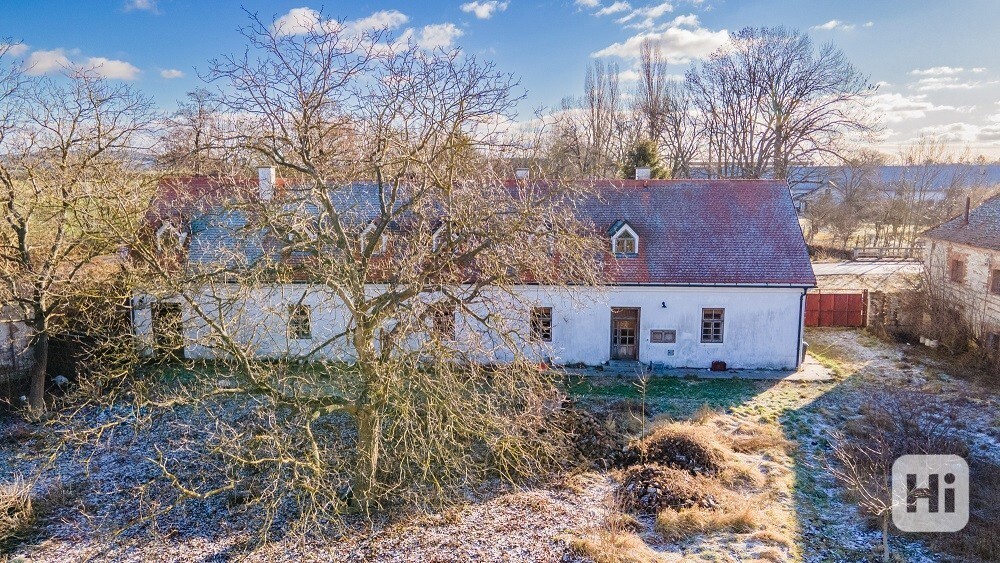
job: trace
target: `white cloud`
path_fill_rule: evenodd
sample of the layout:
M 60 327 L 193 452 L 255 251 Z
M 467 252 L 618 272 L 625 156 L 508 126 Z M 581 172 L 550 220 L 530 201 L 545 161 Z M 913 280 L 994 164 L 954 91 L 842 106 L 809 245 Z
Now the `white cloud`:
M 427 25 L 423 27 L 416 42 L 419 47 L 430 50 L 437 48 L 449 48 L 453 43 L 455 39 L 463 35 L 463 33 L 458 27 L 451 23 Z
M 368 31 L 387 29 L 390 30 L 396 29 L 405 24 L 410 19 L 406 15 L 396 10 L 383 10 L 374 13 L 367 17 L 345 23 L 345 28 L 354 33 L 358 34 Z
M 597 11 L 594 15 L 599 16 L 609 15 L 626 11 L 632 8 L 628 1 L 619 0 L 608 6 L 604 7 Z
M 682 16 L 672 21 L 666 28 L 658 31 L 640 33 L 629 38 L 624 43 L 615 43 L 592 54 L 593 57 L 618 57 L 628 59 L 638 58 L 643 41 L 649 40 L 661 48 L 668 63 L 677 64 L 685 64 L 694 59 L 705 57 L 728 42 L 730 36 L 726 30 L 712 31 L 699 26 L 697 17 Z
M 316 10 L 306 7 L 294 8 L 274 21 L 271 27 L 272 32 L 279 36 L 302 35 L 312 31 L 321 32 L 341 29 L 346 33 L 352 35 L 359 35 L 369 31 L 386 29 L 391 30 L 396 29 L 403 25 L 409 20 L 408 16 L 396 10 L 382 10 L 360 19 L 346 22 L 342 25 L 335 20 L 323 20 L 321 14 Z
M 977 73 L 980 73 L 985 72 L 987 69 L 983 67 L 976 67 L 971 69 L 971 72 L 979 74 Z
M 834 19 L 825 23 L 811 27 L 812 30 L 836 30 L 849 31 L 854 29 L 856 25 L 847 23 L 840 20 Z
M 23 43 L 0 43 L 0 53 L 15 57 L 19 57 L 25 54 L 28 50 L 29 46 Z
M 59 48 L 50 50 L 38 50 L 31 52 L 23 64 L 26 73 L 36 76 L 72 70 L 86 70 L 106 79 L 131 80 L 136 79 L 140 72 L 138 68 L 126 61 L 109 59 L 104 57 L 89 57 L 75 62 L 71 61 L 65 49 Z M 76 58 L 80 53 L 76 49 L 69 53 Z
M 600 6 L 600 0 L 575 0 L 574 4 L 583 8 L 594 8 Z
M 90 57 L 84 63 L 78 66 L 84 69 L 93 71 L 98 75 L 104 78 L 110 79 L 133 80 L 137 78 L 140 71 L 138 68 L 127 62 L 119 60 L 113 60 L 102 57 Z
M 60 48 L 49 50 L 38 50 L 31 53 L 24 64 L 24 68 L 27 74 L 37 76 L 54 72 L 58 72 L 72 68 L 72 64 L 66 55 L 65 50 Z
M 920 91 L 953 90 L 969 90 L 979 88 L 985 85 L 997 84 L 997 81 L 984 82 L 978 81 L 961 81 L 958 77 L 952 76 L 937 76 L 922 78 L 910 87 Z
M 149 11 L 154 13 L 158 13 L 157 0 L 129 0 L 124 7 L 126 11 L 140 10 L 141 11 Z
M 874 22 L 872 21 L 868 21 L 862 25 L 864 26 L 862 27 L 869 28 L 870 28 L 874 26 Z
M 909 74 L 920 76 L 943 76 L 959 74 L 965 70 L 964 68 L 960 67 L 939 66 L 923 69 L 917 69 L 911 70 Z
M 877 115 L 883 116 L 887 123 L 897 123 L 908 120 L 925 118 L 929 112 L 948 111 L 964 111 L 968 108 L 958 108 L 948 105 L 937 105 L 927 100 L 927 95 L 918 95 L 908 96 L 897 93 L 875 94 L 870 100 L 872 110 Z
M 617 22 L 623 24 L 627 24 L 626 27 L 644 30 L 649 30 L 654 28 L 656 20 L 666 14 L 673 11 L 674 7 L 670 2 L 662 2 L 662 3 L 632 10 L 630 13 L 618 19 Z
M 180 78 L 184 77 L 184 73 L 182 71 L 175 69 L 165 69 L 160 71 L 161 78 L 169 79 L 173 79 Z
M 488 0 L 483 2 L 478 1 L 474 1 L 463 4 L 459 7 L 463 12 L 470 13 L 474 13 L 478 19 L 489 19 L 493 16 L 495 12 L 500 12 L 505 11 L 509 4 L 509 1 Z
M 296 35 L 305 34 L 312 30 L 317 28 L 321 22 L 321 17 L 318 11 L 312 9 L 307 7 L 301 7 L 292 9 L 287 13 L 274 21 L 271 28 L 274 33 L 278 35 Z
M 983 126 L 961 122 L 924 127 L 919 132 L 923 135 L 931 136 L 942 142 L 949 143 L 956 143 L 981 142 L 994 143 L 1000 140 L 1000 125 L 987 125 Z

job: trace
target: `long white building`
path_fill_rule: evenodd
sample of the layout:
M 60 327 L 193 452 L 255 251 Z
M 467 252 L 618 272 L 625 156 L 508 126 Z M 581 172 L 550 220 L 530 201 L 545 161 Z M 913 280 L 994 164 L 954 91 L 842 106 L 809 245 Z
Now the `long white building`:
M 622 362 L 643 362 L 665 367 L 709 368 L 715 362 L 724 362 L 729 369 L 791 369 L 801 363 L 805 291 L 816 283 L 786 182 L 759 180 L 609 180 L 596 183 L 594 194 L 578 205 L 578 211 L 607 241 L 608 286 L 580 287 L 568 292 L 534 284 L 516 287 L 524 319 L 542 356 L 555 364 Z M 269 285 L 241 295 L 255 318 L 239 336 L 261 357 L 296 357 L 331 339 L 313 358 L 350 359 L 353 352 L 343 339 L 332 338 L 343 331 L 348 321 L 337 299 L 325 288 L 307 283 Z M 150 350 L 179 345 L 187 358 L 213 358 L 218 352 L 182 299 L 156 301 L 148 296 L 136 296 L 133 313 L 136 330 Z M 157 232 L 177 234 L 192 256 L 213 243 L 210 227 L 191 228 L 200 220 L 197 212 L 159 225 Z M 173 181 L 170 190 L 206 190 L 204 178 Z M 479 329 L 459 315 L 454 320 L 455 330 L 466 337 Z M 224 286 L 197 298 L 209 309 Z M 503 350 L 499 349 L 484 361 L 503 361 Z M 184 335 L 182 341 L 170 341 L 171 330 Z M 261 184 L 273 183 L 265 170 Z M 241 184 L 252 189 L 254 180 Z M 368 291 L 381 291 L 376 283 Z

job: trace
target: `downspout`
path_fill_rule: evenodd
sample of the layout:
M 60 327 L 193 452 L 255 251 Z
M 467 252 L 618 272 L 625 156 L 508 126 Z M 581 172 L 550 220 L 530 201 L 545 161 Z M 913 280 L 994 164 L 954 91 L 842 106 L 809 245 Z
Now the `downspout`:
M 804 322 L 805 296 L 806 297 L 807 290 L 803 287 L 800 297 L 800 304 L 798 330 L 798 334 L 796 342 L 796 352 L 795 354 L 796 362 L 795 366 L 796 370 L 801 366 L 803 358 L 802 349 L 802 342 Z

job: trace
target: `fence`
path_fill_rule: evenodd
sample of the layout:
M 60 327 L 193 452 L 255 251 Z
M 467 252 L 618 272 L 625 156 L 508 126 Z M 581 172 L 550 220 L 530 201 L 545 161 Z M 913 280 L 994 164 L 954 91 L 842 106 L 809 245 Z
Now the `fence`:
M 810 292 L 806 296 L 806 312 L 805 325 L 811 327 L 863 327 L 867 325 L 868 309 L 868 290 L 858 292 L 846 292 L 826 293 L 819 291 Z

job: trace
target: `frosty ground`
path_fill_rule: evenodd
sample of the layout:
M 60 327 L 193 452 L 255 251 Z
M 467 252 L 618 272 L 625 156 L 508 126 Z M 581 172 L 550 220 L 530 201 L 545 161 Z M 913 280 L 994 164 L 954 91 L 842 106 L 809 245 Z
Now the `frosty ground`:
M 135 513 L 107 507 L 151 508 L 155 494 L 138 485 L 156 477 L 156 467 L 148 461 L 156 447 L 170 444 L 171 416 L 182 417 L 183 413 L 166 414 L 149 434 L 118 433 L 107 437 L 103 447 L 82 457 L 66 451 L 52 458 L 52 448 L 58 437 L 13 417 L 5 418 L 0 436 L 0 481 L 39 475 L 32 491 L 45 507 L 30 531 L 0 546 L 0 561 L 222 561 L 226 560 L 345 561 L 849 561 L 880 560 L 878 535 L 827 470 L 830 430 L 841 430 L 857 417 L 864 390 L 875 386 L 926 393 L 942 411 L 961 421 L 957 428 L 973 454 L 1000 463 L 997 396 L 943 359 L 918 347 L 885 342 L 859 331 L 825 329 L 806 332 L 812 353 L 836 375 L 828 382 L 753 381 L 740 379 L 655 378 L 644 386 L 625 376 L 568 380 L 567 389 L 579 407 L 601 426 L 599 434 L 636 436 L 675 420 L 707 435 L 717 435 L 734 464 L 757 481 L 745 496 L 731 495 L 732 510 L 744 513 L 741 520 L 679 534 L 652 516 L 623 509 L 615 491 L 625 471 L 605 463 L 583 464 L 552 481 L 520 489 L 497 486 L 470 492 L 468 502 L 439 512 L 390 514 L 369 522 L 352 522 L 338 533 L 321 538 L 277 537 L 265 547 L 250 548 L 250 533 L 222 502 L 190 503 L 154 522 L 136 522 Z M 946 555 L 924 537 L 894 535 L 891 544 L 898 558 L 909 561 L 968 560 L 970 556 Z

